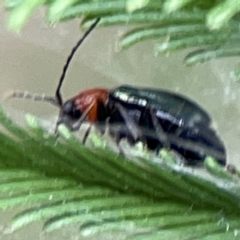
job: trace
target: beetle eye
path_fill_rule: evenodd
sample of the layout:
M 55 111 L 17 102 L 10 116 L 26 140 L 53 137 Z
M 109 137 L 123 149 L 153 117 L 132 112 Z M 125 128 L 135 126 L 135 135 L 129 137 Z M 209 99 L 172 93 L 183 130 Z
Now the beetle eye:
M 66 102 L 65 102 L 62 108 L 63 114 L 64 115 L 66 115 L 72 118 L 73 119 L 79 119 L 81 116 L 81 111 L 78 109 L 77 105 L 76 105 L 74 100 L 70 100 Z

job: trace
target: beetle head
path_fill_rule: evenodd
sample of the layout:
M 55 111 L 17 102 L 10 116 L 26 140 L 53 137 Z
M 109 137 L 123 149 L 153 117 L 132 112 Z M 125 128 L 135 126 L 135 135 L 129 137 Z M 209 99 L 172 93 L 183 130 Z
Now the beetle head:
M 13 91 L 9 93 L 5 96 L 5 99 L 12 98 L 21 98 L 32 99 L 36 101 L 43 101 L 48 102 L 51 104 L 60 108 L 60 115 L 56 125 L 56 131 L 58 127 L 61 123 L 67 124 L 66 125 L 72 130 L 76 130 L 80 127 L 81 123 L 85 120 L 87 115 L 91 108 L 91 104 L 89 107 L 87 111 L 83 114 L 81 113 L 83 113 L 78 107 L 74 99 L 71 99 L 63 103 L 61 92 L 61 88 L 68 68 L 71 61 L 75 53 L 79 47 L 90 33 L 96 26 L 100 20 L 100 18 L 97 18 L 73 48 L 69 56 L 68 57 L 63 69 L 57 88 L 55 93 L 55 97 L 51 97 L 43 95 L 33 94 L 27 92 L 23 92 Z
M 60 124 L 64 124 L 71 130 L 77 130 L 76 128 L 80 119 L 82 115 L 82 113 L 80 109 L 78 107 L 74 99 L 69 99 L 71 100 L 66 101 L 61 108 L 59 117 L 57 123 L 57 128 Z

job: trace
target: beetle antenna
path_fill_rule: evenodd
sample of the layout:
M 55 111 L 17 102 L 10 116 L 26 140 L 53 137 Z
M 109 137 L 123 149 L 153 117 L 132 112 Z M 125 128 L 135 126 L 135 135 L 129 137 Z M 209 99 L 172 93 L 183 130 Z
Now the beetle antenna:
M 96 26 L 100 20 L 100 18 L 97 18 L 95 21 L 85 33 L 73 48 L 69 56 L 68 57 L 63 69 L 62 75 L 61 75 L 57 89 L 55 95 L 56 100 L 59 106 L 61 107 L 63 104 L 62 98 L 60 90 L 68 68 L 71 61 L 75 53 L 78 48 L 90 33 Z
M 13 98 L 30 99 L 34 100 L 35 101 L 40 101 L 49 102 L 51 104 L 55 106 L 58 106 L 58 103 L 55 97 L 49 96 L 45 96 L 43 93 L 42 95 L 38 94 L 34 94 L 24 91 L 26 92 L 20 91 L 10 91 L 6 93 L 3 98 L 3 101 Z

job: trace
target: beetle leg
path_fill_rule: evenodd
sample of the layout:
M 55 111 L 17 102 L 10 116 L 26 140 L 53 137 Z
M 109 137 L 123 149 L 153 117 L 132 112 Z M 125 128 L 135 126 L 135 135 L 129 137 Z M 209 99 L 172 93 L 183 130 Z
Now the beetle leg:
M 178 152 L 187 158 L 186 154 L 188 154 L 199 155 L 197 156 L 203 159 L 207 156 L 211 156 L 217 159 L 221 164 L 225 165 L 224 162 L 226 157 L 224 152 L 218 149 L 213 148 L 212 146 L 208 146 L 208 145 L 201 142 L 197 142 L 197 143 L 193 140 L 185 139 L 178 136 L 173 135 L 175 134 L 169 134 L 168 137 L 170 141 L 173 148 L 176 149 L 177 149 Z
M 92 125 L 90 123 L 90 125 L 87 129 L 82 140 L 82 144 L 85 145 L 86 142 L 91 130 Z
M 72 130 L 79 130 L 82 124 L 86 119 L 88 116 L 88 115 L 92 109 L 95 104 L 101 105 L 100 110 L 102 110 L 102 101 L 99 101 L 97 100 L 95 101 L 85 110 L 80 118 L 77 122 L 73 124 Z M 91 130 L 92 125 L 90 123 L 90 125 L 86 131 L 83 138 L 82 143 L 85 145 L 86 142 Z M 101 134 L 103 134 L 102 124 L 100 122 L 99 129 Z M 102 120 L 101 118 L 100 120 Z
M 151 107 L 149 110 L 151 117 L 151 121 L 152 119 L 153 126 L 156 132 L 157 137 L 158 137 L 161 142 L 163 146 L 163 147 L 170 148 L 170 145 L 169 140 L 167 135 L 164 131 L 161 125 L 158 121 L 157 116 L 156 118 L 155 112 Z
M 96 104 L 97 103 L 93 102 L 83 113 L 82 115 L 77 122 L 73 124 L 72 129 L 73 131 L 78 130 L 79 130 L 82 124 L 86 119 L 87 118 L 89 113 L 93 107 L 95 103 Z
M 137 125 L 133 120 L 128 114 L 124 107 L 118 103 L 116 103 L 115 106 L 117 110 L 118 110 L 125 122 L 128 129 L 131 134 L 132 138 L 133 136 L 134 141 L 136 141 L 140 138 L 142 137 L 142 133 L 138 126 Z

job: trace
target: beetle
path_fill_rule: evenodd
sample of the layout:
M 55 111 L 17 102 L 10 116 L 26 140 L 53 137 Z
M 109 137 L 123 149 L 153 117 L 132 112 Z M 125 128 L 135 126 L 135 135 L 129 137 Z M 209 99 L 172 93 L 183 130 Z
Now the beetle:
M 226 165 L 226 151 L 223 143 L 211 126 L 211 118 L 207 112 L 195 102 L 182 95 L 165 90 L 136 87 L 125 85 L 113 89 L 97 88 L 89 89 L 81 92 L 65 102 L 62 101 L 61 89 L 68 67 L 76 51 L 89 34 L 96 26 L 100 20 L 99 17 L 90 27 L 73 48 L 66 62 L 56 90 L 55 97 L 49 97 L 20 92 L 13 92 L 10 97 L 27 98 L 31 98 L 48 102 L 60 108 L 60 112 L 58 120 L 56 124 L 56 130 L 60 124 L 65 124 L 70 130 L 75 131 L 79 129 L 83 122 L 87 121 L 94 125 L 103 133 L 108 125 L 110 128 L 110 134 L 118 143 L 123 137 L 133 144 L 139 141 L 143 141 L 149 149 L 158 151 L 160 148 L 165 147 L 176 151 L 186 159 L 187 164 L 193 165 L 202 162 L 206 156 L 212 156 L 222 165 Z

